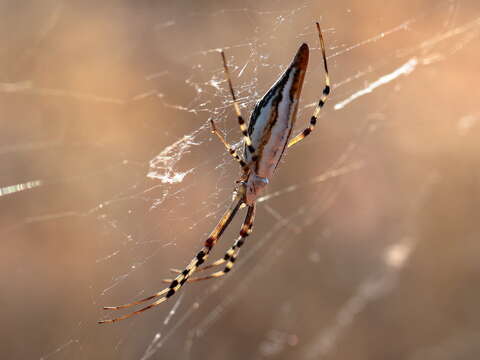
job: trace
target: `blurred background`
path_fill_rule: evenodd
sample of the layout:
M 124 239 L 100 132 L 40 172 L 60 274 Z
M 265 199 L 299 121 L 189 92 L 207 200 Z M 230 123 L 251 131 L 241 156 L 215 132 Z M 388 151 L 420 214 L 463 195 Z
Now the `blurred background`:
M 366 1 L 160 1 L 0 1 L 0 306 L 3 326 L 0 331 L 1 359 L 406 359 L 411 360 L 476 359 L 480 358 L 479 219 L 480 189 L 479 185 L 480 115 L 479 95 L 480 5 L 476 0 Z M 120 314 L 104 312 L 101 307 L 127 303 L 160 290 L 171 268 L 182 268 L 194 255 L 229 204 L 239 168 L 209 131 L 208 120 L 214 119 L 229 142 L 242 146 L 217 49 L 224 48 L 230 63 L 234 85 L 245 116 L 287 66 L 301 42 L 310 43 L 311 56 L 297 121 L 299 132 L 307 124 L 325 81 L 314 21 L 323 27 L 333 89 L 314 134 L 288 151 L 259 206 L 253 234 L 246 243 L 233 271 L 225 278 L 185 286 L 179 294 L 161 306 L 115 325 L 97 325 L 96 321 Z M 235 239 L 244 216 L 243 210 L 220 240 L 211 259 L 219 258 Z

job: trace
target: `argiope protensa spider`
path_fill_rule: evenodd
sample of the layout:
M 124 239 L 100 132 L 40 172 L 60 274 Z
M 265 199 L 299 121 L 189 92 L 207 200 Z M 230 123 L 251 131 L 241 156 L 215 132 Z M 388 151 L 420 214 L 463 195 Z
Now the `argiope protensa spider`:
M 146 298 L 124 305 L 103 308 L 107 310 L 117 310 L 131 307 L 155 299 L 160 298 L 151 304 L 136 311 L 116 318 L 98 321 L 101 323 L 111 323 L 125 319 L 159 305 L 172 296 L 187 282 L 192 282 L 220 277 L 228 273 L 232 268 L 246 237 L 251 233 L 255 215 L 256 199 L 261 195 L 275 171 L 282 157 L 286 147 L 290 147 L 302 140 L 312 132 L 316 124 L 318 116 L 330 92 L 330 84 L 324 42 L 319 24 L 316 23 L 322 52 L 325 75 L 325 85 L 322 96 L 318 103 L 310 120 L 310 125 L 292 139 L 289 140 L 295 122 L 298 105 L 309 58 L 309 46 L 303 42 L 290 65 L 283 74 L 256 105 L 250 119 L 248 130 L 242 115 L 233 88 L 226 59 L 223 50 L 221 54 L 226 78 L 233 101 L 233 104 L 245 144 L 243 160 L 232 146 L 228 144 L 222 135 L 216 128 L 214 122 L 210 120 L 212 131 L 220 140 L 231 155 L 239 164 L 243 172 L 234 192 L 232 204 L 224 214 L 205 242 L 203 247 L 190 262 L 183 271 L 177 270 L 171 270 L 178 274 L 174 280 L 166 280 L 170 284 L 166 288 Z M 246 216 L 237 239 L 222 258 L 201 267 L 209 255 L 212 249 L 240 208 L 248 207 Z M 223 264 L 226 263 L 224 269 L 203 277 L 191 277 L 193 273 L 209 269 Z

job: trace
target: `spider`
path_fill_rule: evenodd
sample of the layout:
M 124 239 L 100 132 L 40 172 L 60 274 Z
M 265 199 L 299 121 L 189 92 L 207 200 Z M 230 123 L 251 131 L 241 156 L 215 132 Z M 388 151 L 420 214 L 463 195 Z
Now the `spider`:
M 201 249 L 182 271 L 174 269 L 170 270 L 178 275 L 173 279 L 163 281 L 169 283 L 168 287 L 146 298 L 127 304 L 103 308 L 107 310 L 118 310 L 132 307 L 156 299 L 153 303 L 138 310 L 119 317 L 100 321 L 98 323 L 111 323 L 126 319 L 159 305 L 174 295 L 187 282 L 193 282 L 221 277 L 231 271 L 243 244 L 252 231 L 255 216 L 256 200 L 264 191 L 275 171 L 286 149 L 301 141 L 313 131 L 319 114 L 330 92 L 330 83 L 323 37 L 318 21 L 316 25 L 320 42 L 325 73 L 325 85 L 322 96 L 311 117 L 309 126 L 290 140 L 291 133 L 295 123 L 300 96 L 309 58 L 309 47 L 304 42 L 299 48 L 291 64 L 277 81 L 257 103 L 250 119 L 248 128 L 242 115 L 239 104 L 236 98 L 224 52 L 221 53 L 225 75 L 233 101 L 233 105 L 245 145 L 243 159 L 217 129 L 213 120 L 210 120 L 211 130 L 223 144 L 232 157 L 239 163 L 242 173 L 234 191 L 232 203 L 208 237 Z M 247 207 L 247 213 L 238 237 L 223 257 L 207 265 L 203 265 L 215 245 L 241 207 Z M 191 277 L 195 273 L 222 265 L 225 264 L 223 269 L 204 277 Z

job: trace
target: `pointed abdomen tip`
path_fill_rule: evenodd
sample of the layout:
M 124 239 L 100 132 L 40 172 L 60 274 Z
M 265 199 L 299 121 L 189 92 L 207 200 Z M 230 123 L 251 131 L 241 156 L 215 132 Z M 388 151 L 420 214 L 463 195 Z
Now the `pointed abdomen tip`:
M 305 69 L 308 63 L 309 53 L 309 48 L 307 44 L 303 43 L 298 50 L 296 55 L 293 61 L 294 66 L 298 67 L 303 68 Z

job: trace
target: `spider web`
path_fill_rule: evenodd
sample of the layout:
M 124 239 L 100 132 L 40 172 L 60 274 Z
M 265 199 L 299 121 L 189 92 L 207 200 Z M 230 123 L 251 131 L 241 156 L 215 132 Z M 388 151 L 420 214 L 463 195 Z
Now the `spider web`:
M 176 2 L 174 6 L 150 1 L 70 4 L 58 0 L 39 5 L 4 2 L 1 92 L 2 126 L 0 196 L 2 215 L 0 226 L 4 327 L 0 349 L 5 358 L 75 359 L 88 358 L 314 359 L 377 358 L 433 359 L 450 358 L 475 359 L 478 352 L 478 291 L 470 286 L 478 269 L 476 240 L 478 203 L 478 120 L 480 113 L 476 92 L 480 8 L 473 0 L 424 1 L 413 4 L 341 1 L 335 5 L 310 1 L 276 1 L 269 4 L 228 2 Z M 289 62 L 301 42 L 308 42 L 312 51 L 298 116 L 297 131 L 305 127 L 323 88 L 324 74 L 314 22 L 320 20 L 325 36 L 333 90 L 313 135 L 289 150 L 265 196 L 259 199 L 256 223 L 233 271 L 226 278 L 187 286 L 166 304 L 113 326 L 98 326 L 95 321 L 118 314 L 103 314 L 102 307 L 137 300 L 163 288 L 162 279 L 171 277 L 167 269 L 182 267 L 190 260 L 229 204 L 239 168 L 210 131 L 209 120 L 213 118 L 230 143 L 242 148 L 218 49 L 226 50 L 234 85 L 245 118 Z M 237 236 L 243 211 L 226 231 L 211 258 L 221 257 Z

